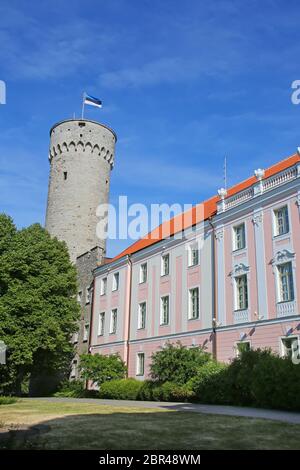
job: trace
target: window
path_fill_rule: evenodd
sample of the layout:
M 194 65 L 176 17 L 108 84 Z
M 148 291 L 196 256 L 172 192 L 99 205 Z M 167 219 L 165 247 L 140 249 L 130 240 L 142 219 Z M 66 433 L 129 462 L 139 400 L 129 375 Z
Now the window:
M 89 304 L 91 300 L 91 289 L 92 288 L 88 287 L 86 289 L 86 304 Z
M 137 362 L 136 375 L 141 376 L 145 375 L 144 374 L 144 369 L 145 357 L 144 353 L 138 353 L 137 356 Z
M 162 276 L 170 274 L 169 273 L 169 254 L 165 254 L 167 255 L 163 255 L 161 261 L 161 274 Z
M 71 378 L 72 378 L 76 377 L 77 361 L 78 360 L 73 360 L 71 368 Z
M 236 310 L 244 310 L 248 308 L 248 291 L 247 280 L 247 276 L 245 273 L 244 275 L 236 277 L 235 279 L 236 287 Z
M 62 173 L 64 174 L 64 180 L 67 180 L 67 172 Z
M 117 328 L 117 309 L 113 309 L 111 312 L 110 327 L 110 334 L 116 334 Z
M 105 319 L 105 312 L 101 312 L 99 315 L 98 326 L 98 336 L 102 336 L 104 335 Z
M 250 341 L 241 341 L 236 343 L 236 356 L 239 357 L 243 352 L 248 351 L 252 348 L 251 347 Z
M 275 221 L 275 236 L 277 236 L 285 234 L 289 232 L 289 226 L 288 207 L 286 206 L 283 207 L 274 211 Z
M 198 244 L 196 243 L 189 247 L 189 256 L 188 263 L 189 267 L 194 266 L 199 264 L 199 253 Z
M 191 319 L 195 319 L 199 318 L 199 288 L 197 287 L 198 288 L 193 288 L 189 290 L 189 309 L 188 318 Z
M 161 304 L 160 321 L 160 325 L 165 325 L 169 324 L 169 296 L 165 296 L 161 298 Z
M 77 295 L 77 300 L 80 304 L 81 303 L 82 297 L 82 291 L 79 291 Z
M 83 339 L 84 342 L 88 341 L 89 331 L 89 324 L 85 324 L 84 326 Z
M 278 272 L 279 294 L 279 300 L 280 302 L 284 302 L 293 301 L 294 299 L 293 273 L 292 272 L 292 264 L 293 263 L 290 262 L 277 266 Z
M 283 357 L 287 357 L 291 359 L 294 357 L 298 357 L 299 351 L 299 341 L 298 337 L 294 336 L 292 337 L 287 337 L 281 338 L 281 352 Z
M 245 234 L 245 225 L 244 223 L 234 227 L 234 250 L 237 250 L 244 249 L 246 245 Z
M 145 263 L 140 266 L 140 278 L 139 282 L 141 283 L 145 283 L 147 280 L 147 263 Z
M 77 332 L 75 332 L 73 336 L 73 342 L 74 344 L 78 343 L 79 337 L 79 333 Z
M 138 329 L 143 329 L 145 328 L 146 320 L 146 302 L 143 302 L 139 304 L 138 317 Z
M 117 291 L 119 288 L 119 273 L 115 273 L 113 276 L 113 282 L 112 289 L 113 291 Z
M 107 278 L 103 278 L 102 280 L 101 278 L 100 289 L 100 294 L 101 296 L 106 295 L 107 289 Z

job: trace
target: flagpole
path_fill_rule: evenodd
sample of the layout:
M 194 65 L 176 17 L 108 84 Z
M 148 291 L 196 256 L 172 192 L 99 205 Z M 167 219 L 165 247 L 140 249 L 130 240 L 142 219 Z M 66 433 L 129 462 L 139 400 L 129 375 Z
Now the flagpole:
M 85 99 L 85 92 L 83 93 L 82 108 L 82 113 L 81 118 L 84 119 L 84 113 Z

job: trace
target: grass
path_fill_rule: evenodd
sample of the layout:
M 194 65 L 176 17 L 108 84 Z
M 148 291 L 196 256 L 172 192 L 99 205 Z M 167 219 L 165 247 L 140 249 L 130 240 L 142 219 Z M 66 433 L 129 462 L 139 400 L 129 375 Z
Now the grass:
M 44 401 L 29 401 L 20 399 L 15 405 L 3 405 L 0 409 L 0 448 L 21 449 L 141 449 L 145 450 L 168 449 L 198 450 L 211 449 L 300 449 L 300 425 L 258 419 L 239 417 L 208 415 L 170 410 L 110 406 L 85 403 L 50 402 Z

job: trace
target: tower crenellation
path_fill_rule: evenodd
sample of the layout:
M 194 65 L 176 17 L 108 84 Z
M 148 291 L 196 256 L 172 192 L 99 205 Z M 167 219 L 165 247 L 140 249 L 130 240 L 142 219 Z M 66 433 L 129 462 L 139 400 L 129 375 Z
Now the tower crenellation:
M 105 240 L 99 240 L 96 235 L 96 229 L 97 221 L 96 210 L 99 204 L 107 204 L 109 195 L 110 172 L 113 167 L 116 135 L 111 129 L 104 125 L 94 121 L 73 119 L 62 121 L 54 125 L 50 131 L 50 148 L 49 152 L 50 172 L 46 220 L 46 228 L 52 236 L 65 241 L 68 247 L 71 259 L 74 263 L 77 257 L 97 247 L 104 253 L 106 247 Z

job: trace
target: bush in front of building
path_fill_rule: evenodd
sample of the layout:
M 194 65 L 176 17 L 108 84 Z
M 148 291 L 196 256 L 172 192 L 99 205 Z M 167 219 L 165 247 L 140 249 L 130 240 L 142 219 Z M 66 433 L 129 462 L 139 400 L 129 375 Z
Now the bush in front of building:
M 127 379 L 115 380 L 104 382 L 101 386 L 99 392 L 99 398 L 109 399 L 130 400 L 138 400 L 139 394 L 144 382 L 131 378 Z
M 71 380 L 73 381 L 66 380 L 61 383 L 59 389 L 53 396 L 58 397 L 81 398 L 99 398 L 99 392 L 96 390 L 89 390 L 85 388 L 85 382 L 81 380 Z
M 230 404 L 232 400 L 231 397 L 231 384 L 228 377 L 228 365 L 215 361 L 209 361 L 199 368 L 195 376 L 187 382 L 187 388 L 193 392 L 192 400 L 198 402 L 216 404 Z
M 267 407 L 280 409 L 300 411 L 300 363 L 294 364 L 290 358 L 283 358 L 269 354 L 265 357 L 263 361 L 260 361 L 253 371 L 251 387 L 252 392 L 256 406 L 263 407 Z
M 186 384 L 182 385 L 179 385 L 173 382 L 158 383 L 154 381 L 149 380 L 144 382 L 139 392 L 138 399 L 148 401 L 161 401 L 184 402 L 191 401 L 194 397 L 194 392 Z
M 106 355 L 98 354 L 90 355 L 92 354 L 82 354 L 80 357 L 80 370 L 82 379 L 84 379 L 93 382 L 96 386 L 100 387 L 102 383 L 112 380 L 116 380 L 125 378 L 127 372 L 127 368 L 124 362 L 121 358 L 119 354 Z
M 250 406 L 300 411 L 300 364 L 295 364 L 288 358 L 282 358 L 267 349 L 263 350 L 256 350 L 244 351 L 228 365 L 215 362 L 208 362 L 202 366 L 188 384 L 195 394 L 194 401 L 202 403 L 244 406 Z
M 186 384 L 191 378 L 195 376 L 199 368 L 201 367 L 207 362 L 211 360 L 211 355 L 199 347 L 188 348 L 184 346 L 178 341 L 176 344 L 168 343 L 158 351 L 152 354 L 151 358 L 150 373 L 151 379 L 160 383 L 171 382 L 181 385 Z

